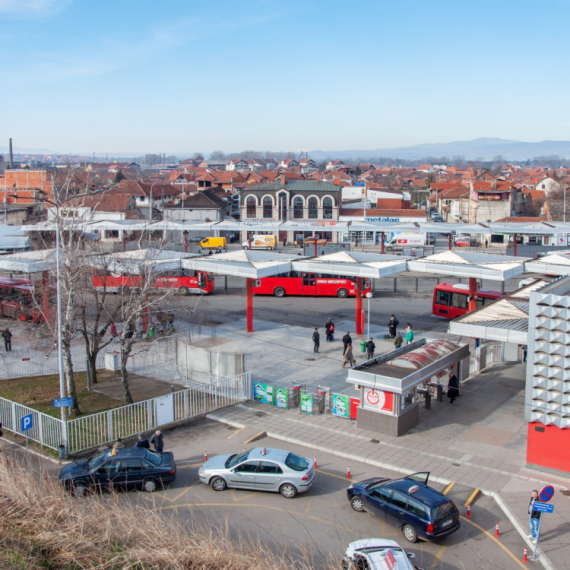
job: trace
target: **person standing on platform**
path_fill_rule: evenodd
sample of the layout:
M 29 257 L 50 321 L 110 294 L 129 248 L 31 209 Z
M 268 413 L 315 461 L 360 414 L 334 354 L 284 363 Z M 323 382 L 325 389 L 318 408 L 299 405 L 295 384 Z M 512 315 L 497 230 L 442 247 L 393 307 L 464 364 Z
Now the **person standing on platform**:
M 320 339 L 320 335 L 318 331 L 318 328 L 315 328 L 314 333 L 313 331 L 312 339 L 314 343 L 314 351 L 315 353 L 319 353 Z
M 406 344 L 408 344 L 412 343 L 414 338 L 414 334 L 412 326 L 410 323 L 407 323 L 406 334 L 405 341 L 406 339 Z
M 346 351 L 347 346 L 350 344 L 352 344 L 352 340 L 349 331 L 347 331 L 346 335 L 343 336 L 343 354 L 345 350 Z
M 394 339 L 396 335 L 396 330 L 399 323 L 398 319 L 392 314 L 389 321 L 388 325 L 388 329 L 389 333 L 391 339 Z

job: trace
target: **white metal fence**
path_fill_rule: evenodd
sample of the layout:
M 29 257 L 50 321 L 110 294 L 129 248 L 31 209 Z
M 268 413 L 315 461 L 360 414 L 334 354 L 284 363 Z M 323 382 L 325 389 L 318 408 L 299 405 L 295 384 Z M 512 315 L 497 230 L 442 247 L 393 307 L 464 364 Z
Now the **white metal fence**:
M 470 374 L 484 369 L 495 362 L 503 362 L 503 346 L 500 344 L 485 344 L 478 347 L 474 353 L 470 355 L 470 361 L 469 370 Z

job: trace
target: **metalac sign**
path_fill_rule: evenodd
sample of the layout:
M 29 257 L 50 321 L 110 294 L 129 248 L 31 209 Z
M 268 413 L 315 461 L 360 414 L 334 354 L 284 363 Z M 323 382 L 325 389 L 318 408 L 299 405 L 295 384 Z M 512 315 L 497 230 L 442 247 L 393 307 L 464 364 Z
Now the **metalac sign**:
M 288 409 L 288 389 L 286 388 L 277 388 L 276 393 L 276 398 L 275 403 L 276 407 Z
M 253 387 L 254 391 L 254 400 L 259 402 L 268 404 L 273 406 L 274 402 L 274 387 L 269 385 L 255 382 Z
M 349 397 L 338 394 L 333 394 L 333 403 L 332 414 L 338 417 L 349 418 L 349 412 L 350 408 L 349 403 Z
M 300 410 L 302 413 L 311 414 L 313 413 L 313 394 L 301 393 L 300 398 Z

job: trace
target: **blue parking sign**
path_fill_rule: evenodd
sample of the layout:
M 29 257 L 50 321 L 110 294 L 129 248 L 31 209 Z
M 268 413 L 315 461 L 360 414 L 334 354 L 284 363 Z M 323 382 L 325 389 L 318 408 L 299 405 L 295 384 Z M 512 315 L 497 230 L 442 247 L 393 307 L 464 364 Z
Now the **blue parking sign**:
M 33 417 L 32 413 L 29 414 L 21 418 L 21 431 L 24 432 L 32 428 L 33 426 Z

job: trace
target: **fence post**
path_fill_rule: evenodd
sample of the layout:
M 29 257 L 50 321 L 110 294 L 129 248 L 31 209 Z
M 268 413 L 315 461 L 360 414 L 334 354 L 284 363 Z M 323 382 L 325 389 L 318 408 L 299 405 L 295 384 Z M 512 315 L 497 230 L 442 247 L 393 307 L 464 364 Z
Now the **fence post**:
M 15 408 L 15 402 L 11 402 L 11 406 L 12 412 L 11 416 L 12 422 L 12 430 L 15 434 L 16 432 L 16 428 L 17 426 Z
M 214 404 L 216 411 L 218 408 L 218 390 L 219 380 L 215 383 L 214 388 L 215 392 L 214 393 L 214 398 L 215 402 Z
M 149 430 L 154 428 L 153 415 L 153 404 L 154 400 L 148 400 L 147 403 L 147 412 L 148 428 Z
M 184 406 L 184 417 L 187 418 L 189 417 L 189 397 L 188 390 L 185 390 L 184 393 L 184 400 L 183 398 Z
M 38 421 L 39 435 L 39 439 L 42 446 L 44 445 L 43 430 L 43 421 L 42 419 L 43 415 L 42 413 L 38 413 Z
M 108 435 L 109 441 L 114 441 L 113 424 L 112 412 L 111 410 L 107 412 L 108 430 Z

